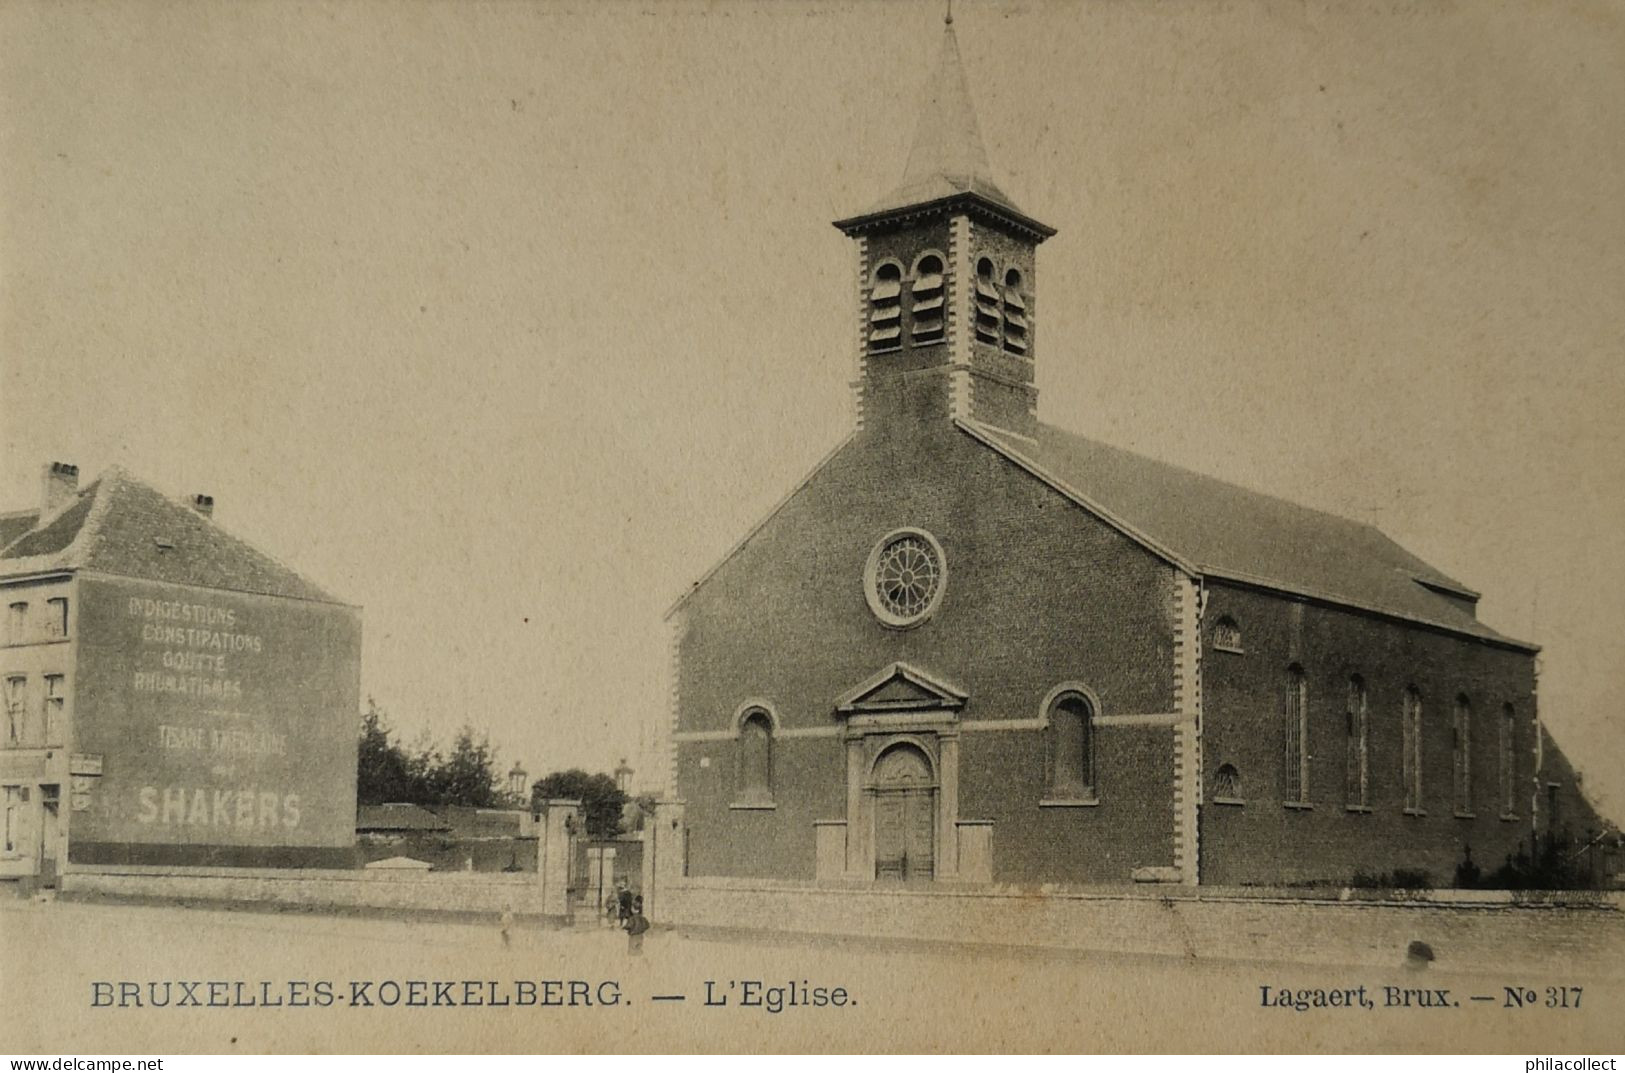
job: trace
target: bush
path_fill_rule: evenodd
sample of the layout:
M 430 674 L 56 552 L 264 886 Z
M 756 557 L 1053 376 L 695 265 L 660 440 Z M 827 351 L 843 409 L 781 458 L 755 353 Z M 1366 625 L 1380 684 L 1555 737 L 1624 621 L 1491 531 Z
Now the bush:
M 1458 886 L 1469 886 L 1481 889 L 1528 890 L 1583 890 L 1600 888 L 1599 878 L 1591 873 L 1584 854 L 1585 846 L 1564 835 L 1546 837 L 1534 854 L 1522 845 L 1515 854 L 1509 854 L 1501 866 L 1486 876 L 1475 876 L 1473 883 L 1462 883 L 1463 869 L 1458 866 Z
M 1414 891 L 1431 889 L 1431 879 L 1427 871 L 1410 869 L 1396 869 L 1392 872 L 1369 873 L 1362 871 L 1356 871 L 1349 883 L 1349 887 L 1357 889 L 1392 890 Z

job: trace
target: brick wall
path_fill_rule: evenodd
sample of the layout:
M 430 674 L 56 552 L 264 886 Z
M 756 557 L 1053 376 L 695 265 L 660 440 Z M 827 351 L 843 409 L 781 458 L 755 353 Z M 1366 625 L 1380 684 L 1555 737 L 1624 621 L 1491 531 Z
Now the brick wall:
M 537 874 L 356 872 L 187 868 L 167 866 L 150 868 L 130 867 L 78 868 L 62 877 L 61 891 L 68 897 L 98 897 L 133 900 L 180 901 L 289 905 L 316 908 L 366 908 L 432 912 L 499 914 L 510 907 L 517 915 L 543 916 L 542 885 Z
M 1346 882 L 1358 871 L 1425 870 L 1435 884 L 1449 884 L 1468 844 L 1483 871 L 1493 871 L 1530 833 L 1535 741 L 1533 657 L 1524 653 L 1349 611 L 1237 587 L 1212 584 L 1203 620 L 1204 749 L 1203 883 Z M 1283 805 L 1285 671 L 1293 662 L 1302 666 L 1308 686 L 1311 809 Z M 1351 675 L 1361 675 L 1368 693 L 1368 811 L 1349 811 L 1345 797 L 1347 690 Z M 1423 815 L 1405 815 L 1401 718 L 1403 694 L 1413 684 L 1423 697 Z M 1452 713 L 1456 696 L 1464 692 L 1472 702 L 1473 818 L 1455 816 Z M 1499 783 L 1499 722 L 1506 702 L 1515 709 L 1515 818 L 1503 819 Z M 1242 805 L 1215 803 L 1215 774 L 1226 763 L 1240 770 Z M 1243 653 L 1219 651 L 1212 646 L 1212 627 L 1226 615 L 1242 628 Z
M 1492 969 L 1509 974 L 1530 973 L 1543 980 L 1567 974 L 1618 977 L 1625 952 L 1625 915 L 1618 895 L 1518 902 L 1505 892 L 1480 892 L 1469 900 L 1445 891 L 1437 900 L 1385 901 L 1310 900 L 1271 893 L 1067 893 L 958 891 L 936 888 L 897 890 L 806 889 L 787 884 L 745 880 L 688 880 L 662 892 L 661 923 L 687 928 L 794 933 L 1222 960 L 1399 968 L 1411 940 L 1429 943 L 1443 972 Z
M 845 817 L 845 769 L 835 699 L 893 661 L 906 662 L 968 691 L 963 721 L 1037 720 L 1045 695 L 1061 681 L 1083 681 L 1100 698 L 1102 715 L 1168 713 L 1173 708 L 1173 572 L 1168 566 L 943 420 L 880 436 L 868 430 L 854 438 L 685 603 L 678 669 L 679 732 L 729 735 L 736 710 L 750 697 L 770 702 L 782 725 L 775 747 L 775 810 L 731 811 L 734 743 L 724 740 L 678 742 L 678 795 L 687 802 L 692 874 L 810 877 L 814 864 L 813 821 Z M 1043 738 L 1035 729 L 967 731 L 960 738 L 960 818 L 994 820 L 994 877 L 1125 880 L 1131 867 L 1172 865 L 1172 730 L 1166 727 L 1103 727 L 1099 737 L 1100 806 L 1093 808 L 1042 809 Z M 945 594 L 932 619 L 913 630 L 888 630 L 871 615 L 861 587 L 865 561 L 878 539 L 903 525 L 924 528 L 941 542 L 949 569 Z

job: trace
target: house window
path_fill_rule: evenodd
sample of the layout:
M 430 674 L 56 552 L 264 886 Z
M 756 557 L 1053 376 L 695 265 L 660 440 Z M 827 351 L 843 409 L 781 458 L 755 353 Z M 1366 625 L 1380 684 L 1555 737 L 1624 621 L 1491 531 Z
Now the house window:
M 1283 723 L 1285 750 L 1283 773 L 1283 799 L 1290 804 L 1308 804 L 1310 799 L 1310 772 L 1309 729 L 1307 687 L 1302 667 L 1294 665 L 1287 669 L 1284 692 Z
M 1364 808 L 1368 803 L 1368 727 L 1366 686 L 1358 674 L 1349 679 L 1346 712 L 1346 804 L 1352 808 Z
M 22 676 L 10 676 L 5 679 L 5 694 L 4 698 L 6 722 L 5 733 L 5 745 L 14 747 L 27 744 L 27 679 Z
M 1515 789 L 1516 775 L 1515 751 L 1516 747 L 1515 708 L 1508 702 L 1504 707 L 1500 724 L 1499 759 L 1499 788 L 1502 816 L 1513 817 L 1516 813 Z
M 18 854 L 22 843 L 22 834 L 21 829 L 23 794 L 22 788 L 18 786 L 4 786 L 3 793 L 4 854 Z
M 1020 289 L 1022 281 L 1019 271 L 1011 268 L 1006 275 L 1002 297 L 1003 305 L 1004 349 L 1008 352 L 1026 357 L 1028 349 L 1028 322 L 1026 316 L 1026 305 Z
M 975 334 L 979 340 L 996 345 L 1000 343 L 1001 296 L 994 279 L 994 265 L 990 259 L 983 257 L 977 261 L 975 285 Z
M 1423 707 L 1420 692 L 1413 686 L 1405 691 L 1402 714 L 1402 777 L 1405 788 L 1405 811 L 1421 814 L 1423 798 L 1422 730 Z
M 772 762 L 773 728 L 771 718 L 767 712 L 760 709 L 752 709 L 740 722 L 738 744 L 738 786 L 737 803 L 746 806 L 768 806 L 772 804 Z
M 27 638 L 26 634 L 28 614 L 28 603 L 24 601 L 12 602 L 8 607 L 6 641 L 10 644 L 21 644 L 26 642 Z
M 1214 648 L 1223 651 L 1238 653 L 1242 652 L 1242 635 L 1239 626 L 1235 620 L 1229 616 L 1219 618 L 1212 631 L 1212 644 Z
M 945 289 L 943 259 L 935 253 L 928 253 L 920 258 L 915 267 L 911 289 L 911 334 L 914 345 L 924 345 L 941 341 L 945 334 Z
M 868 340 L 870 352 L 884 352 L 899 349 L 901 345 L 901 301 L 902 273 L 901 266 L 895 262 L 885 262 L 876 269 L 870 293 L 870 320 Z
M 45 745 L 60 745 L 64 743 L 65 680 L 63 674 L 44 675 Z
M 1459 815 L 1471 815 L 1473 794 L 1471 754 L 1472 742 L 1472 712 L 1469 699 L 1464 695 L 1458 695 L 1455 702 L 1453 724 L 1454 811 Z
M 1095 797 L 1092 707 L 1085 698 L 1075 692 L 1061 695 L 1052 705 L 1049 714 L 1050 736 L 1050 799 L 1063 801 L 1090 801 Z
M 44 627 L 46 637 L 52 639 L 62 639 L 68 637 L 68 600 L 64 598 L 52 598 L 47 601 L 47 611 Z
M 1230 763 L 1221 764 L 1215 773 L 1213 785 L 1213 800 L 1218 803 L 1238 804 L 1243 800 L 1241 780 L 1238 769 Z

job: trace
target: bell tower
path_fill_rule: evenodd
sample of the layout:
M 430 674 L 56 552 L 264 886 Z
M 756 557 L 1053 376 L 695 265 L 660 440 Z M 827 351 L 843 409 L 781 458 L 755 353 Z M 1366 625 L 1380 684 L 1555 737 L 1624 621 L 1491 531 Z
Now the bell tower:
M 927 91 L 900 186 L 863 213 L 833 224 L 857 243 L 859 326 L 858 427 L 903 434 L 922 423 L 961 417 L 1031 438 L 1036 432 L 1035 248 L 1056 231 L 1021 212 L 994 182 L 967 85 L 950 11 L 946 18 L 937 66 Z

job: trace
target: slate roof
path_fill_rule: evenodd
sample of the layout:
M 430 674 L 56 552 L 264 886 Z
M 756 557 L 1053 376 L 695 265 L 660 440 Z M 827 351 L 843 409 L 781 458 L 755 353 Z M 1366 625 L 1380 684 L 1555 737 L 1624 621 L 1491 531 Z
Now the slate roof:
M 0 516 L 0 576 L 83 569 L 149 580 L 332 603 L 340 602 L 297 572 L 225 531 L 209 518 L 114 467 L 78 492 L 73 499 L 46 515 L 24 512 Z
M 16 511 L 14 512 L 0 513 L 0 549 L 2 549 L 35 526 L 39 517 L 39 511 Z
M 1508 638 L 1479 621 L 1472 607 L 1479 595 L 1403 548 L 1373 526 L 1300 505 L 1046 425 L 1040 425 L 1036 443 L 993 428 L 961 421 L 960 427 L 1078 499 L 1084 505 L 1195 574 L 1247 583 L 1414 621 L 1534 651 L 1535 646 Z

